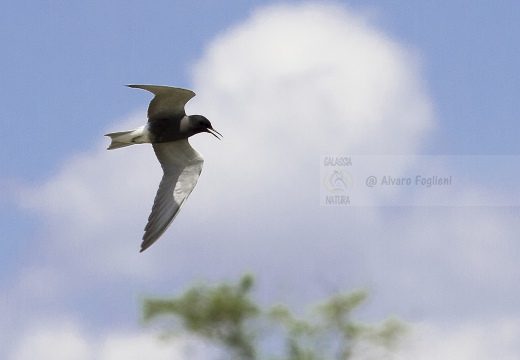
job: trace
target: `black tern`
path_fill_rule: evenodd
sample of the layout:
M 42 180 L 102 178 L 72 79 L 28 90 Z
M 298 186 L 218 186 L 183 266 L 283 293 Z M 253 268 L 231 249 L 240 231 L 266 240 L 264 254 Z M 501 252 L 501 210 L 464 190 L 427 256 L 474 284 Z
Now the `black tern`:
M 127 85 L 128 87 L 144 89 L 155 95 L 148 106 L 148 123 L 134 130 L 105 134 L 111 138 L 111 143 L 107 150 L 116 149 L 136 144 L 151 143 L 163 170 L 163 176 L 159 186 L 144 234 L 140 252 L 142 252 L 152 245 L 164 233 L 174 220 L 182 206 L 196 185 L 202 169 L 204 160 L 202 155 L 189 145 L 188 138 L 198 133 L 205 132 L 210 133 L 219 139 L 223 136 L 213 128 L 209 120 L 201 115 L 193 115 L 187 116 L 184 108 L 186 103 L 196 95 L 193 91 L 174 87 L 150 85 Z

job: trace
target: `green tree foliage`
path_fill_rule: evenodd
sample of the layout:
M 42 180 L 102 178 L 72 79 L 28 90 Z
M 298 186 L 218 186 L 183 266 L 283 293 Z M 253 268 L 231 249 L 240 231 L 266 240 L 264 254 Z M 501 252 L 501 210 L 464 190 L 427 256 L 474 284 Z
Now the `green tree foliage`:
M 216 286 L 198 285 L 194 286 L 178 297 L 170 299 L 145 299 L 143 303 L 143 316 L 146 323 L 154 318 L 173 317 L 177 322 L 178 329 L 228 350 L 230 358 L 244 360 L 266 359 L 287 360 L 321 360 L 378 359 L 387 358 L 396 347 L 406 331 L 406 325 L 398 319 L 390 318 L 378 324 L 372 325 L 356 322 L 351 315 L 367 300 L 367 294 L 362 291 L 337 294 L 318 304 L 311 306 L 303 316 L 297 316 L 285 305 L 279 304 L 267 309 L 262 309 L 251 297 L 254 280 L 252 276 L 246 274 L 237 284 L 221 284 Z M 280 335 L 284 349 L 283 355 L 275 356 L 263 355 L 261 342 L 262 338 Z

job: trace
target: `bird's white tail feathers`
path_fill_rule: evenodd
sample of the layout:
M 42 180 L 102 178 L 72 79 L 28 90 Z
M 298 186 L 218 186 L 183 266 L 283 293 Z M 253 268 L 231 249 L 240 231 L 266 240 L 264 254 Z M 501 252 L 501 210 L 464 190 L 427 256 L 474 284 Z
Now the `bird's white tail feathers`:
M 104 135 L 110 137 L 112 141 L 110 145 L 107 149 L 108 150 L 116 149 L 132 145 L 134 144 L 131 142 L 132 136 L 130 136 L 134 131 L 135 130 L 132 130 L 128 131 L 111 133 Z
M 107 149 L 110 150 L 128 146 L 135 144 L 146 143 L 150 143 L 148 128 L 146 125 L 141 127 L 134 130 L 119 132 L 110 133 L 105 135 L 110 137 L 112 141 L 110 145 Z

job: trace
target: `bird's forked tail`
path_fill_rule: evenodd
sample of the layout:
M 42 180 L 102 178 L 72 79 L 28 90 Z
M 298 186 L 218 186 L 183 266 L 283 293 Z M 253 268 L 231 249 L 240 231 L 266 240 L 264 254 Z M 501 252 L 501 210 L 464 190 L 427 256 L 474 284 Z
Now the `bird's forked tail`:
M 112 141 L 110 145 L 107 149 L 108 150 L 116 149 L 128 146 L 133 145 L 132 138 L 131 134 L 135 131 L 133 130 L 129 130 L 131 131 L 116 132 L 107 134 L 104 135 L 110 137 Z
M 110 145 L 107 149 L 110 150 L 128 146 L 135 144 L 150 143 L 150 138 L 147 124 L 134 130 L 119 132 L 110 133 L 105 135 L 110 137 L 112 141 Z

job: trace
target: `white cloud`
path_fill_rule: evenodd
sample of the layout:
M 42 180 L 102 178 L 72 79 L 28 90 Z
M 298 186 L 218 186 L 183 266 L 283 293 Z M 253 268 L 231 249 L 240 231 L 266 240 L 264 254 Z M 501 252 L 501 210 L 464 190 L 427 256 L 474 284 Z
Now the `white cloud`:
M 94 335 L 90 335 L 74 322 L 54 322 L 28 328 L 16 343 L 12 353 L 7 359 L 12 360 L 46 359 L 59 360 L 63 359 L 92 360 L 114 360 L 123 359 L 128 360 L 155 359 L 159 360 L 192 359 L 201 359 L 214 358 L 216 350 L 195 340 L 182 337 L 171 338 L 167 341 L 158 339 L 157 335 L 146 333 L 142 334 L 112 331 Z M 486 322 L 464 322 L 457 325 L 444 325 L 432 323 L 419 323 L 398 348 L 391 358 L 403 360 L 435 360 L 439 359 L 454 360 L 485 360 L 489 359 L 516 360 L 520 354 L 520 347 L 517 340 L 520 335 L 520 319 L 497 319 Z M 355 359 L 373 358 L 373 349 L 369 347 L 354 354 Z
M 351 14 L 339 6 L 307 5 L 299 6 L 274 6 L 257 12 L 246 22 L 230 30 L 211 43 L 205 56 L 194 69 L 195 85 L 199 95 L 194 101 L 225 135 L 225 142 L 220 146 L 210 143 L 212 151 L 220 154 L 219 168 L 249 182 L 251 177 L 265 177 L 265 173 L 298 171 L 305 162 L 321 155 L 357 153 L 364 154 L 385 154 L 414 153 L 433 125 L 430 104 L 420 80 L 416 58 L 408 51 L 369 25 L 364 18 Z M 237 164 L 248 171 L 237 171 Z
M 92 353 L 87 342 L 83 338 L 83 336 L 74 324 L 62 324 L 58 327 L 44 328 L 34 328 L 29 330 L 21 339 L 12 357 L 12 360 L 24 360 L 37 359 L 44 360 L 48 359 L 57 360 L 67 360 L 71 359 L 84 360 L 92 359 Z
M 172 339 L 168 342 L 159 340 L 156 335 L 117 334 L 111 334 L 103 343 L 99 358 L 102 360 L 117 360 L 121 359 L 134 360 L 149 359 L 166 360 L 185 359 L 186 357 L 181 341 Z
M 56 360 L 116 360 L 120 359 L 131 360 L 151 359 L 166 360 L 186 359 L 186 339 L 177 338 L 166 341 L 158 339 L 156 334 L 142 334 L 115 332 L 102 333 L 95 336 L 90 335 L 76 323 L 70 321 L 58 322 L 54 320 L 49 323 L 29 327 L 20 338 L 8 359 L 15 360 L 30 360 L 34 359 L 45 360 L 49 359 Z M 188 357 L 193 360 L 200 357 Z
M 444 326 L 429 324 L 421 324 L 416 327 L 416 332 L 412 337 L 407 349 L 400 352 L 398 358 L 402 360 L 435 360 L 439 359 L 448 360 L 479 360 L 496 359 L 511 360 L 518 359 L 520 352 L 518 341 L 520 334 L 520 321 L 510 319 L 481 322 L 462 323 L 456 326 Z

